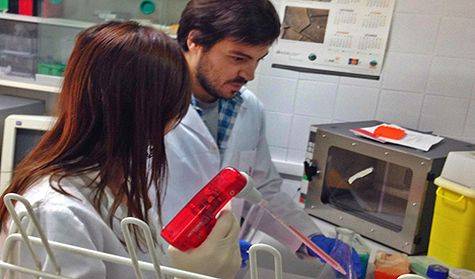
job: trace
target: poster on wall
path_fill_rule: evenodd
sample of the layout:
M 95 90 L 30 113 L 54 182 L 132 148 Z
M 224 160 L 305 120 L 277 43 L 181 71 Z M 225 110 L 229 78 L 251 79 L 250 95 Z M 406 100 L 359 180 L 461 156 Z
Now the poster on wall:
M 383 65 L 393 12 L 396 0 L 290 0 L 282 2 L 280 15 L 283 20 L 283 31 L 281 35 L 273 49 L 273 67 L 307 72 L 374 79 L 379 79 Z

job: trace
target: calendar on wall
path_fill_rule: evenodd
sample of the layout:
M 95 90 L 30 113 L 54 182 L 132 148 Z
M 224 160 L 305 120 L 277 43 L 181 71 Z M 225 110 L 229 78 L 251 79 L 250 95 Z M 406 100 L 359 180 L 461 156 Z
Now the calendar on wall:
M 395 3 L 396 0 L 290 0 L 282 3 L 280 9 L 280 16 L 282 20 L 283 31 L 277 43 L 273 49 L 273 67 L 307 72 L 374 79 L 379 79 L 382 70 Z

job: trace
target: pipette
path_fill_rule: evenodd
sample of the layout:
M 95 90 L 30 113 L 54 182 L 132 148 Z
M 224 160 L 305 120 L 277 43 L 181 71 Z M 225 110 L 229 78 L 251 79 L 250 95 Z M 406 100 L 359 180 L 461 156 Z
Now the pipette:
M 203 187 L 185 206 L 165 227 L 161 232 L 161 236 L 170 244 L 182 251 L 186 251 L 190 249 L 198 247 L 207 237 L 215 225 L 217 220 L 216 216 L 229 201 L 236 196 L 240 197 L 244 195 L 250 202 L 257 203 L 262 200 L 262 196 L 258 190 L 253 187 L 253 183 L 248 183 L 251 181 L 247 175 L 231 167 L 227 167 L 222 170 Z
M 235 196 L 242 198 L 265 209 L 272 217 L 320 257 L 324 261 L 337 271 L 345 275 L 346 273 L 339 263 L 317 246 L 307 237 L 295 228 L 284 223 L 281 219 L 276 216 L 267 208 L 266 203 L 259 191 L 254 187 L 253 180 L 248 175 L 228 166 L 221 171 L 191 199 L 189 203 L 165 226 L 160 235 L 170 244 L 182 251 L 186 251 L 190 249 L 198 247 L 206 238 L 216 223 L 216 216 L 227 203 Z

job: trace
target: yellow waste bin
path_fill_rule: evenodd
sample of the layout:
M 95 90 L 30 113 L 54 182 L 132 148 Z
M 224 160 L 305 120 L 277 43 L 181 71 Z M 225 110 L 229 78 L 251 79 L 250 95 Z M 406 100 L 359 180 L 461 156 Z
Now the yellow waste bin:
M 473 188 L 456 183 L 443 177 L 440 177 L 435 180 L 435 184 L 440 187 L 436 191 L 436 200 L 429 245 L 428 255 L 434 257 L 451 266 L 466 269 L 475 270 L 475 188 Z

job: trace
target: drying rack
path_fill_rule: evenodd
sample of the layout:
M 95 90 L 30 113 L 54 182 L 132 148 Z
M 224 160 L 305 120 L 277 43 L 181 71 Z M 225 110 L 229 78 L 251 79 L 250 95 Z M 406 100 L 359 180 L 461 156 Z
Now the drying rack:
M 217 278 L 165 266 L 160 264 L 158 251 L 155 248 L 151 231 L 148 225 L 144 222 L 136 218 L 129 217 L 122 220 L 121 225 L 129 258 L 119 256 L 62 243 L 48 240 L 41 227 L 33 211 L 31 204 L 22 196 L 15 194 L 7 194 L 4 198 L 4 202 L 13 221 L 4 244 L 2 257 L 0 261 L 0 278 L 5 278 L 5 274 L 10 279 L 16 278 L 15 275 L 20 273 L 32 275 L 38 278 L 65 279 L 73 279 L 61 274 L 61 266 L 58 265 L 55 255 L 53 251 L 59 251 L 66 252 L 80 256 L 92 258 L 106 262 L 133 267 L 135 273 L 135 277 L 139 279 L 143 278 L 142 271 L 151 271 L 155 273 L 157 279 L 163 279 L 171 277 L 187 278 L 192 279 L 217 279 Z M 257 252 L 261 251 L 269 253 L 273 256 L 274 262 L 274 273 L 275 279 L 282 279 L 282 257 L 278 250 L 266 244 L 256 244 L 251 246 L 249 251 L 250 279 L 258 279 L 257 258 Z M 149 253 L 152 263 L 137 260 L 136 245 L 135 245 L 131 235 L 131 226 L 135 226 L 144 234 L 148 253 Z M 15 253 L 15 244 L 20 242 L 24 243 L 34 262 L 35 268 L 21 266 Z M 43 247 L 54 268 L 53 272 L 43 271 L 41 267 L 41 262 L 33 247 Z M 26 213 L 19 215 L 15 210 L 14 202 L 21 203 L 26 209 Z M 28 217 L 30 221 L 26 227 L 22 226 L 21 221 L 24 217 Z M 34 229 L 37 232 L 39 237 L 30 236 Z

